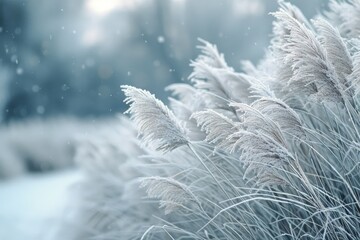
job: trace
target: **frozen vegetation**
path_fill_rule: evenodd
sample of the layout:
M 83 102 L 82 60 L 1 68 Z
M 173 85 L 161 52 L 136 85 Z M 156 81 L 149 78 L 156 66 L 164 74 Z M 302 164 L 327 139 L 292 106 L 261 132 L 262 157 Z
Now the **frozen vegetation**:
M 76 151 L 76 158 L 85 175 L 77 194 L 79 205 L 73 210 L 80 226 L 64 228 L 62 238 L 71 239 L 320 239 L 360 239 L 360 180 L 359 176 L 360 138 L 360 104 L 359 100 L 360 48 L 360 1 L 330 1 L 329 10 L 312 20 L 308 20 L 297 7 L 281 1 L 279 10 L 273 14 L 273 37 L 264 57 L 257 66 L 245 61 L 241 72 L 237 72 L 227 64 L 224 57 L 213 44 L 201 40 L 199 48 L 202 54 L 190 64 L 193 69 L 188 82 L 170 85 L 167 89 L 172 95 L 168 107 L 148 91 L 129 86 L 121 86 L 126 98 L 130 120 L 124 117 L 111 127 L 100 131 L 80 142 Z
M 118 1 L 119 9 L 106 10 L 103 0 L 71 1 L 38 1 L 4 0 L 0 5 L 0 44 L 5 48 L 0 60 L 0 239 L 68 240 L 225 239 L 360 239 L 360 96 L 360 0 L 331 0 L 314 19 L 307 18 L 323 1 L 280 1 L 275 11 L 276 1 L 258 0 L 225 1 L 183 0 Z M 128 109 L 120 118 L 113 115 L 127 105 Z M 271 42 L 265 35 L 271 31 L 269 17 L 273 20 Z M 269 42 L 262 60 L 258 59 Z
M 0 127 L 0 144 L 1 148 L 0 163 L 0 179 L 6 179 L 15 177 L 30 172 L 39 172 L 64 168 L 71 166 L 73 162 L 74 143 L 76 132 L 82 131 L 79 129 L 80 123 L 74 119 L 54 119 L 45 121 L 40 119 L 34 119 L 20 122 L 15 122 L 8 125 L 4 125 Z
M 38 173 L 57 170 L 70 168 L 74 166 L 74 162 L 75 150 L 82 140 L 94 135 L 98 131 L 109 128 L 117 123 L 117 118 L 106 118 L 94 120 L 87 120 L 68 117 L 60 117 L 51 119 L 32 119 L 15 122 L 5 125 L 0 126 L 0 180 L 5 179 L 5 180 L 17 177 L 29 173 Z

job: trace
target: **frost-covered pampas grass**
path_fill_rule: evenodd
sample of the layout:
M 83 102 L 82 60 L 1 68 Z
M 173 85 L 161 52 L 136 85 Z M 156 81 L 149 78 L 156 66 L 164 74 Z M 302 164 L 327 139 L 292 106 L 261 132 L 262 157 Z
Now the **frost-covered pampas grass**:
M 185 145 L 189 142 L 186 137 L 186 132 L 185 128 L 181 126 L 180 122 L 176 118 L 174 114 L 159 100 L 147 91 L 128 86 L 122 86 L 123 91 L 127 97 L 124 101 L 131 106 L 127 112 L 131 114 L 131 118 L 137 126 L 139 133 L 142 137 L 143 142 L 159 151 L 170 151 L 180 146 Z
M 274 13 L 274 36 L 266 55 L 257 67 L 244 61 L 244 72 L 239 73 L 227 65 L 224 57 L 215 46 L 202 40 L 201 54 L 191 65 L 195 71 L 189 76 L 190 84 L 175 84 L 168 87 L 173 94 L 169 108 L 148 92 L 134 87 L 122 86 L 129 108 L 130 122 L 124 118 L 111 132 L 80 141 L 77 153 L 77 159 L 85 169 L 86 175 L 81 191 L 80 218 L 83 228 L 77 232 L 76 239 L 328 239 L 360 239 L 360 178 L 359 174 L 360 158 L 360 104 L 359 100 L 360 44 L 359 34 L 360 18 L 360 4 L 356 1 L 331 1 L 329 11 L 311 21 L 307 20 L 298 8 L 281 0 L 279 11 Z

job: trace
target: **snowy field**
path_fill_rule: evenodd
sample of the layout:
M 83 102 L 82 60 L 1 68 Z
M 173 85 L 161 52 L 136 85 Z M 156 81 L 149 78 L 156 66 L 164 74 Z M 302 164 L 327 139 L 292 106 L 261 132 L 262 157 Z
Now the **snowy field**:
M 69 205 L 69 197 L 73 188 L 77 186 L 73 185 L 81 178 L 79 172 L 73 171 L 67 171 L 52 173 L 34 175 L 30 175 L 0 183 L 0 197 L 1 201 L 0 208 L 0 239 L 15 240 L 54 240 L 64 222 L 70 221 L 66 210 Z

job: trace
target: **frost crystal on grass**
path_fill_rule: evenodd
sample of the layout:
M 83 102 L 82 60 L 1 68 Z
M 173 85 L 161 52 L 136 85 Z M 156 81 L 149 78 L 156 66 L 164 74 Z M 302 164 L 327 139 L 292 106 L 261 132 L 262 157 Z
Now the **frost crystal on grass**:
M 144 143 L 154 148 L 154 149 L 166 152 L 173 150 L 183 145 L 189 144 L 186 135 L 186 130 L 172 112 L 159 100 L 155 98 L 155 96 L 144 90 L 129 86 L 121 86 L 127 98 L 123 101 L 130 105 L 129 110 L 126 112 L 131 114 L 131 118 L 136 125 Z
M 225 147 L 229 145 L 229 141 L 228 137 L 234 133 L 237 129 L 236 123 L 222 114 L 210 109 L 209 110 L 197 112 L 192 115 L 192 118 L 196 119 L 199 126 L 201 126 L 201 130 L 206 132 L 207 135 L 205 141 L 215 144 L 216 147 L 219 148 Z
M 149 177 L 141 179 L 141 183 L 140 187 L 146 188 L 147 195 L 151 198 L 157 198 L 161 200 L 160 205 L 161 208 L 165 208 L 165 214 L 171 213 L 180 207 L 185 207 L 186 204 L 190 202 L 198 204 L 196 198 L 187 186 L 175 180 L 170 178 L 156 177 Z

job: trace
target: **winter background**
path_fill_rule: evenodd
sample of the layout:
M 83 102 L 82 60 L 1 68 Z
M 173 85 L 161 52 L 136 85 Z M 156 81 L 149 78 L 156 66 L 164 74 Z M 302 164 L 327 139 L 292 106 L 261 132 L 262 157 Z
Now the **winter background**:
M 126 84 L 149 90 L 166 103 L 168 96 L 164 89 L 168 84 L 186 81 L 191 71 L 188 63 L 200 53 L 196 47 L 201 39 L 214 43 L 225 56 L 229 65 L 240 69 L 240 60 L 250 60 L 256 64 L 263 55 L 271 37 L 273 17 L 267 14 L 276 10 L 279 4 L 274 0 L 69 0 L 0 0 L 0 208 L 0 239 L 16 240 L 25 239 L 44 240 L 58 238 L 59 227 L 65 224 L 76 226 L 76 220 L 68 209 L 77 204 L 72 194 L 82 176 L 74 162 L 75 146 L 79 140 L 103 131 L 114 131 L 111 124 L 118 121 L 117 115 L 126 109 L 120 85 Z M 290 2 L 298 6 L 308 18 L 327 8 L 327 0 L 298 0 Z

